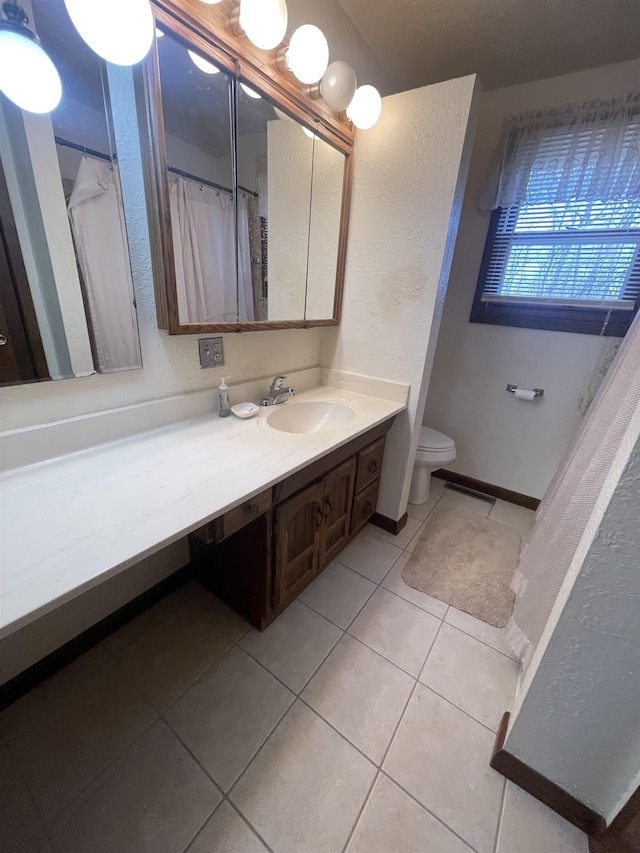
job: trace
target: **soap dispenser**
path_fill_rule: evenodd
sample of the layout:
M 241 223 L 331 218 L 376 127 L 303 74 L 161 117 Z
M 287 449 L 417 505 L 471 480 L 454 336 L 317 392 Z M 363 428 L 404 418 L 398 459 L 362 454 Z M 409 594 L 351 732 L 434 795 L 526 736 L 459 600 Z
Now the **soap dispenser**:
M 226 383 L 226 378 L 223 377 L 220 383 L 218 393 L 218 413 L 219 417 L 228 417 L 230 414 L 229 393 L 228 386 Z

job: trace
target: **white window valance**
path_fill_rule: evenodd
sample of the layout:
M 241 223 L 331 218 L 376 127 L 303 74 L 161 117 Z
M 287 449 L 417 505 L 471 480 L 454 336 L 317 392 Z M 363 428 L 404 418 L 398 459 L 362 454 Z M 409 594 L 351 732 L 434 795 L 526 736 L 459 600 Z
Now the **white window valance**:
M 569 106 L 511 116 L 507 121 L 495 155 L 480 205 L 482 209 L 506 208 L 524 204 L 550 204 L 575 200 L 595 201 L 640 200 L 640 92 L 615 101 L 587 103 L 579 107 Z

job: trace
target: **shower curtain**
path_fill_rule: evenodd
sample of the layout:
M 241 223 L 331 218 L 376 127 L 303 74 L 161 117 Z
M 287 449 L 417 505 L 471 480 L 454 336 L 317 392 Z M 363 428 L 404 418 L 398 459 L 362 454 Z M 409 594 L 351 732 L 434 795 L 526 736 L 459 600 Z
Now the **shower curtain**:
M 514 613 L 506 631 L 512 647 L 527 669 L 542 634 L 572 560 L 633 414 L 640 404 L 640 314 L 638 314 L 621 345 L 620 349 L 591 406 L 570 448 L 551 483 L 539 508 L 534 529 L 522 555 L 512 583 L 516 598 Z
M 246 199 L 238 198 L 238 243 L 239 267 L 236 288 L 236 268 L 234 210 L 233 198 L 230 194 L 179 177 L 170 183 L 170 204 L 175 261 L 178 307 L 180 323 L 211 323 L 241 321 L 254 320 L 248 233 L 248 213 Z
M 128 250 L 117 190 L 117 178 L 112 164 L 83 155 L 68 204 L 68 210 L 78 262 L 82 277 L 94 343 L 97 370 L 102 373 L 141 368 L 141 359 Z

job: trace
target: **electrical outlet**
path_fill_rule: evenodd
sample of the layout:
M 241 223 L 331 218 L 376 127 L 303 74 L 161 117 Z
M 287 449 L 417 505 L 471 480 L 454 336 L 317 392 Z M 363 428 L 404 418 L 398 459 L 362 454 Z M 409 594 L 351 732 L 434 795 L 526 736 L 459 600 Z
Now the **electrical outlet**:
M 199 339 L 198 344 L 199 349 L 200 365 L 202 369 L 206 368 L 221 367 L 225 364 L 224 356 L 223 337 L 206 338 Z

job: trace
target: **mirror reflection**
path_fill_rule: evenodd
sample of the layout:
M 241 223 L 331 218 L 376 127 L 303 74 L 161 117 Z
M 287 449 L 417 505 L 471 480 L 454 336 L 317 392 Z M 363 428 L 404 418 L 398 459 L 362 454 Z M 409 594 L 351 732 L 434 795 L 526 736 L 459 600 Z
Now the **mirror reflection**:
M 123 71 L 100 61 L 80 38 L 69 19 L 63 0 L 32 0 L 33 26 L 60 72 L 64 94 L 59 105 L 49 116 L 23 112 L 0 95 L 0 272 L 0 332 L 6 342 L 0 349 L 0 382 L 4 384 L 52 379 L 141 368 L 141 359 L 131 273 L 121 197 L 111 107 L 115 122 L 124 107 L 108 97 L 113 75 Z
M 343 181 L 345 166 L 345 158 L 343 154 L 317 135 L 314 142 L 313 176 L 309 231 L 309 248 L 306 309 L 305 318 L 309 320 L 322 320 L 333 316 L 335 295 L 342 206 Z
M 239 188 L 239 248 L 243 246 L 243 230 L 248 227 L 250 241 L 252 286 L 256 319 L 272 321 L 304 320 L 305 307 L 309 213 L 313 156 L 313 140 L 303 132 L 303 127 L 268 100 L 241 83 L 238 89 L 238 122 L 237 155 L 239 184 L 254 192 L 250 195 Z M 246 194 L 246 212 L 240 200 Z
M 344 177 L 347 172 L 347 156 L 316 134 L 328 132 L 315 125 L 310 129 L 293 117 L 297 107 L 284 108 L 265 82 L 264 91 L 220 68 L 204 48 L 185 40 L 185 31 L 174 33 L 162 24 L 156 43 L 157 68 L 149 64 L 145 107 L 154 139 L 142 133 L 143 147 L 153 159 L 157 171 L 146 185 L 157 278 L 165 287 L 158 292 L 158 323 L 171 332 L 203 332 L 227 324 L 253 330 L 269 327 L 255 324 L 303 325 L 335 322 L 339 276 Z M 159 118 L 154 105 L 162 104 Z
M 250 318 L 244 300 L 238 300 L 236 282 L 235 211 L 232 148 L 231 102 L 232 82 L 230 77 L 194 50 L 190 50 L 168 33 L 158 39 L 158 53 L 175 270 L 179 320 L 181 324 L 235 322 Z

